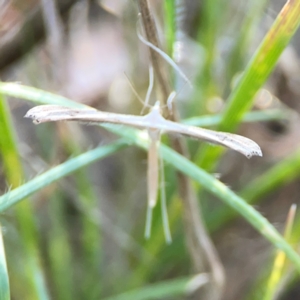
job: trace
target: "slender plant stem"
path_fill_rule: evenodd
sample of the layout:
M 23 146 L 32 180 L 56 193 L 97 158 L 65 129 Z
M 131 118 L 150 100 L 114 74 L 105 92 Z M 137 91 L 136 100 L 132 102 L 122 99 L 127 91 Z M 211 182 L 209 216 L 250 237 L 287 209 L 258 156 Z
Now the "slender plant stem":
M 184 218 L 187 235 L 188 248 L 195 268 L 197 272 L 203 272 L 204 262 L 200 254 L 204 255 L 209 265 L 212 272 L 212 277 L 214 282 L 218 288 L 217 290 L 221 291 L 224 284 L 224 270 L 217 253 L 209 237 L 201 217 L 201 212 L 195 192 L 189 179 L 182 174 L 178 173 L 179 189 L 180 195 L 183 202 L 184 212 Z M 152 17 L 147 0 L 138 0 L 142 20 L 146 36 L 149 42 L 153 44 L 154 46 L 159 47 L 156 26 Z M 152 64 L 165 102 L 171 92 L 170 86 L 164 71 L 164 64 L 160 63 L 161 59 L 157 53 L 150 49 L 150 55 Z M 184 140 L 180 138 L 172 138 L 173 148 L 179 153 L 186 157 L 189 157 L 187 146 Z M 168 117 L 173 121 L 178 122 L 179 120 L 178 113 L 174 104 L 173 107 L 172 115 Z

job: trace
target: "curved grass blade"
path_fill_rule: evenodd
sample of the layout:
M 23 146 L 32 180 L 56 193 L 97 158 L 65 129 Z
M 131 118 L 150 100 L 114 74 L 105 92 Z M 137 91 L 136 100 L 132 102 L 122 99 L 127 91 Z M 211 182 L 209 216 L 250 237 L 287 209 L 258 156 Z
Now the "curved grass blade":
M 64 106 L 76 108 L 87 108 L 91 109 L 90 107 L 80 103 L 71 100 L 62 96 L 45 91 L 35 88 L 19 84 L 20 83 L 8 83 L 0 82 L 0 92 L 5 95 L 20 98 L 25 99 L 32 102 L 43 104 L 59 105 Z
M 288 258 L 294 263 L 294 264 L 300 274 L 300 257 L 269 222 L 251 206 L 247 204 L 244 200 L 233 192 L 228 187 L 206 172 L 198 167 L 190 161 L 166 146 L 162 145 L 160 147 L 160 152 L 163 157 L 163 159 L 180 171 L 202 185 L 206 190 L 215 195 L 238 212 L 256 229 L 277 248 L 283 250 Z M 121 136 L 128 141 L 144 149 L 148 149 L 149 145 L 149 139 L 145 133 L 143 132 L 122 126 L 122 130 L 120 130 L 120 126 L 115 124 L 106 124 L 101 126 L 114 133 Z M 22 191 L 12 191 L 4 196 L 0 197 L 0 211 L 7 208 L 9 202 L 10 206 L 28 192 L 28 188 L 26 189 L 22 187 L 18 188 Z M 34 101 L 45 104 L 45 98 L 42 97 L 43 91 L 38 90 L 31 101 Z M 19 91 L 19 96 L 24 96 L 21 98 L 29 99 L 30 97 L 27 91 L 31 88 L 26 87 L 22 93 Z M 36 185 L 44 185 L 39 178 L 37 181 L 35 186 L 31 185 L 30 189 L 34 190 Z M 56 171 L 51 175 L 56 178 L 61 176 Z M 8 91 L 13 95 L 13 90 Z M 75 101 L 72 107 L 76 106 Z M 14 200 L 9 200 L 9 198 L 14 198 Z M 60 170 L 57 166 L 55 169 Z M 43 181 L 47 178 L 43 177 Z M 1 83 L 0 85 L 0 92 L 1 90 Z M 121 147 L 125 146 L 123 143 Z
M 67 98 L 46 91 L 23 85 L 16 83 L 12 83 L 0 82 L 0 92 L 8 96 L 24 99 L 35 103 L 44 104 L 65 106 L 71 108 L 82 108 L 91 109 L 91 107 L 85 105 L 80 103 L 75 102 Z M 257 111 L 249 112 L 244 116 L 243 120 L 247 122 L 264 121 L 280 119 L 284 119 L 288 117 L 288 112 L 283 111 L 274 109 L 275 110 L 269 109 L 271 110 L 261 111 L 262 112 Z M 209 126 L 218 125 L 222 119 L 222 115 L 215 115 L 213 116 L 205 116 L 190 118 L 182 121 L 183 124 L 198 126 L 208 127 Z
M 106 146 L 102 146 L 90 151 L 88 151 L 59 165 L 48 171 L 36 177 L 28 182 L 17 188 L 7 193 L 0 197 L 0 212 L 12 206 L 31 194 L 52 183 L 66 176 L 82 167 L 87 165 L 95 161 L 103 158 L 114 153 L 119 150 L 124 148 L 129 145 L 124 140 L 120 140 L 116 142 Z
M 263 121 L 282 120 L 287 120 L 289 117 L 289 112 L 287 111 L 282 110 L 278 109 L 267 109 L 269 110 L 247 112 L 243 117 L 243 122 L 259 122 Z M 187 119 L 181 120 L 181 123 L 188 125 L 203 127 L 207 127 L 219 125 L 222 119 L 222 115 L 205 115 L 197 117 L 192 117 Z
M 247 203 L 252 205 L 258 202 L 258 200 L 270 193 L 283 186 L 290 182 L 299 176 L 300 168 L 300 150 L 298 149 L 292 154 L 274 166 L 264 173 L 258 176 L 244 187 L 239 193 L 239 194 Z M 238 216 L 238 213 L 227 207 L 222 207 L 224 208 L 212 212 L 207 220 L 207 224 L 210 231 L 211 232 L 215 231 Z
M 266 238 L 277 248 L 283 250 L 289 259 L 294 262 L 296 268 L 300 273 L 300 257 L 269 222 L 262 216 L 251 206 L 233 192 L 225 185 L 203 170 L 199 168 L 191 162 L 166 146 L 161 146 L 160 151 L 165 161 L 172 165 L 184 174 L 191 177 L 197 182 L 201 184 L 210 192 L 215 195 L 236 210 Z M 94 160 L 89 158 L 90 153 L 98 157 L 97 149 L 81 155 L 80 157 L 72 159 L 61 165 L 41 175 L 20 187 L 0 197 L 0 211 L 2 211 L 20 200 L 29 194 L 47 185 L 50 177 L 52 181 L 60 178 L 73 171 L 73 170 Z M 130 140 L 135 144 L 147 150 L 149 143 L 147 137 L 136 130 L 125 128 L 120 132 L 114 125 L 102 125 L 111 131 L 118 133 Z M 126 145 L 124 142 L 118 147 L 123 147 Z M 76 159 L 76 168 L 73 161 Z
M 146 45 L 155 51 L 172 67 L 182 78 L 190 87 L 194 87 L 188 78 L 174 61 L 172 58 L 159 48 L 154 45 L 146 40 L 139 32 L 137 32 L 139 39 Z

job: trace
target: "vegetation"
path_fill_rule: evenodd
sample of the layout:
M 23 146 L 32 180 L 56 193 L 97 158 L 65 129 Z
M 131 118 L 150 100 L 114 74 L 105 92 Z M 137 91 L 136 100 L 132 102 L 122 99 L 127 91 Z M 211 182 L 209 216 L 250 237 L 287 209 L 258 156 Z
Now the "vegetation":
M 0 199 L 1 223 L 4 242 L 0 238 L 0 299 L 182 299 L 193 292 L 200 299 L 286 299 L 299 279 L 300 257 L 297 252 L 300 219 L 293 204 L 299 197 L 293 183 L 299 181 L 300 161 L 299 144 L 288 130 L 281 133 L 280 129 L 296 124 L 297 105 L 286 101 L 284 94 L 297 99 L 297 94 L 289 82 L 295 80 L 293 72 L 282 62 L 278 65 L 281 56 L 290 43 L 300 23 L 300 1 L 288 1 L 274 19 L 265 26 L 270 4 L 266 1 L 250 1 L 237 7 L 235 1 L 202 1 L 196 10 L 184 5 L 185 1 L 167 0 L 149 7 L 146 0 L 129 3 L 121 11 L 122 17 L 113 17 L 95 4 L 99 13 L 91 26 L 107 29 L 117 22 L 122 30 L 122 37 L 127 37 L 127 44 L 122 44 L 128 51 L 129 73 L 139 93 L 145 94 L 149 64 L 153 65 L 155 77 L 155 94 L 165 105 L 171 89 L 178 93 L 171 117 L 175 120 L 177 106 L 185 117 L 181 122 L 249 136 L 261 146 L 264 156 L 248 160 L 237 153 L 206 143 L 178 137 L 163 137 L 159 152 L 164 163 L 161 189 L 165 190 L 172 243 L 166 244 L 164 232 L 166 224 L 160 219 L 165 207 L 157 205 L 153 212 L 151 238 L 145 239 L 144 234 L 147 206 L 145 157 L 149 142 L 141 130 L 113 124 L 100 124 L 96 127 L 65 123 L 34 125 L 20 117 L 19 109 L 23 114 L 34 104 L 54 104 L 75 108 L 85 108 L 87 103 L 99 108 L 108 103 L 119 112 L 126 106 L 124 113 L 137 113 L 142 109 L 132 93 L 129 98 L 136 106 L 124 105 L 128 94 L 120 92 L 119 79 L 124 77 L 122 69 L 99 93 L 88 81 L 83 99 L 72 100 L 67 91 L 68 77 L 64 60 L 68 57 L 70 48 L 64 44 L 66 22 L 54 9 L 53 14 L 58 19 L 52 23 L 44 17 L 46 31 L 49 35 L 46 43 L 34 50 L 41 54 L 47 49 L 49 57 L 35 60 L 34 53 L 14 67 L 24 74 L 20 78 L 6 69 L 3 73 L 9 80 L 0 83 L 0 151 L 2 159 L 2 195 Z M 179 73 L 155 52 L 151 52 L 149 63 L 145 57 L 149 50 L 138 38 L 135 26 L 154 45 L 163 44 L 162 49 L 179 65 L 192 83 L 193 89 L 189 88 Z M 281 90 L 274 88 L 275 70 L 288 82 Z M 289 55 L 289 63 L 296 65 L 300 60 Z M 266 129 L 280 128 L 267 138 Z M 118 103 L 113 102 L 114 85 L 118 93 Z M 159 29 L 163 40 L 158 42 L 154 32 Z M 147 18 L 147 12 L 156 17 L 153 24 Z M 107 44 L 102 46 L 108 54 L 114 53 Z M 82 12 L 86 7 L 70 8 Z M 13 83 L 22 79 L 29 84 Z M 216 171 L 222 175 L 219 180 L 215 175 Z M 41 60 L 48 71 L 40 67 Z M 105 70 L 114 66 L 104 65 Z M 141 16 L 137 25 L 139 9 Z M 196 53 L 189 57 L 188 51 Z M 53 64 L 47 65 L 48 58 Z

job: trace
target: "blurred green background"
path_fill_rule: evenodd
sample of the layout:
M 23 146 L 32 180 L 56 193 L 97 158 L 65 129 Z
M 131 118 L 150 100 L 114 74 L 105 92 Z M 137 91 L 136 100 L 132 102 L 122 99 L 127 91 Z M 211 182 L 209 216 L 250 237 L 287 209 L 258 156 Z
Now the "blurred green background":
M 166 244 L 160 204 L 154 209 L 151 239 L 144 239 L 147 205 L 147 152 L 135 146 L 145 147 L 137 131 L 131 131 L 121 125 L 104 128 L 82 124 L 61 122 L 36 126 L 22 116 L 36 104 L 52 103 L 76 107 L 88 105 L 104 111 L 139 115 L 143 108 L 130 87 L 127 76 L 141 97 L 145 98 L 149 82 L 149 50 L 137 37 L 139 7 L 144 1 L 9 0 L 0 2 L 0 130 L 1 176 L 0 219 L 6 257 L 0 242 L 0 299 L 206 299 L 215 299 L 205 288 L 218 290 L 218 299 L 227 300 L 238 299 L 300 299 L 299 276 L 300 258 L 293 254 L 289 246 L 274 233 L 271 223 L 296 251 L 299 244 L 300 220 L 295 207 L 300 199 L 299 103 L 300 91 L 300 37 L 297 31 L 300 21 L 300 5 L 298 1 L 178 0 L 148 1 L 162 49 L 174 60 L 194 85 L 191 89 L 176 71 L 168 65 L 163 66 L 172 90 L 177 91 L 176 104 L 184 123 L 224 131 L 237 132 L 256 141 L 262 149 L 263 157 L 246 158 L 239 153 L 195 140 L 187 140 L 190 163 L 165 148 L 163 152 L 165 177 L 159 185 L 166 190 L 167 208 L 173 242 Z M 192 186 L 201 210 L 195 212 L 203 218 L 208 234 L 204 236 L 214 244 L 224 269 L 226 282 L 223 288 L 211 285 L 210 269 L 205 262 L 202 270 L 195 262 L 195 257 L 207 262 L 205 255 L 189 244 L 189 220 L 184 219 L 185 205 L 180 196 L 176 168 L 192 178 Z M 150 100 L 152 105 L 161 96 L 157 84 Z M 163 143 L 173 148 L 168 138 L 163 137 Z

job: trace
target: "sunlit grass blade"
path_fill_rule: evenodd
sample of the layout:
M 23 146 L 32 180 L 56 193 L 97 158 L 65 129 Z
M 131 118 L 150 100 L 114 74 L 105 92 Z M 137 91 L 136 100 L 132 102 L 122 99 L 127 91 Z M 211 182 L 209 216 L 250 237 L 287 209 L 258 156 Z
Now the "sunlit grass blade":
M 0 299 L 3 300 L 10 300 L 10 293 L 9 278 L 7 268 L 5 252 L 3 239 L 2 232 L 2 228 L 0 225 Z
M 270 300 L 274 299 L 274 296 L 282 276 L 284 269 L 286 258 L 285 253 L 280 250 L 278 250 L 274 261 L 273 268 L 270 275 L 268 283 L 266 287 L 266 291 L 263 300 Z M 291 207 L 288 215 L 284 234 L 284 238 L 285 238 L 287 242 L 290 242 L 292 229 L 294 221 L 296 210 L 296 206 L 295 204 L 291 206 Z
M 232 93 L 230 94 L 223 116 L 222 120 L 218 128 L 221 131 L 234 131 L 243 116 L 252 106 L 255 95 L 263 85 L 274 68 L 281 54 L 290 41 L 300 24 L 300 1 L 287 1 L 286 5 L 282 9 L 278 16 L 259 47 L 249 63 L 246 69 Z M 199 164 L 206 169 L 212 168 L 216 163 L 223 150 L 219 147 L 213 149 L 204 146 L 198 159 Z
M 160 152 L 164 160 L 181 172 L 195 180 L 196 182 L 201 184 L 206 190 L 213 194 L 240 213 L 246 220 L 277 248 L 283 250 L 289 259 L 294 263 L 296 268 L 300 273 L 300 257 L 269 222 L 251 206 L 247 204 L 244 200 L 233 192 L 228 187 L 206 172 L 198 167 L 190 161 L 169 148 L 162 145 L 160 148 Z M 114 133 L 121 136 L 128 141 L 144 149 L 148 149 L 149 145 L 149 140 L 146 133 L 123 126 L 121 131 L 120 127 L 114 124 L 103 124 L 101 126 Z M 28 187 L 24 188 L 25 184 L 21 190 L 17 191 L 12 191 L 5 196 L 0 197 L 0 211 L 15 203 L 17 198 L 28 192 Z M 37 187 L 41 187 L 41 176 L 45 181 L 45 177 L 41 175 L 36 180 L 35 188 L 31 184 L 30 189 L 33 190 Z M 41 92 L 37 90 L 38 94 L 34 96 L 35 101 L 45 103 Z M 56 178 L 61 176 L 56 171 L 61 171 L 59 166 L 54 169 L 57 170 L 51 174 L 51 178 Z M 27 89 L 26 88 L 24 92 L 29 99 L 30 96 L 26 93 Z M 19 93 L 19 97 L 21 97 L 23 93 Z M 72 169 L 72 165 L 67 167 Z M 15 200 L 10 200 L 12 198 Z
M 166 241 L 169 245 L 172 241 L 171 233 L 170 229 L 168 216 L 167 203 L 165 187 L 165 181 L 164 166 L 162 157 L 159 158 L 160 162 L 160 176 L 161 180 L 160 193 L 160 199 L 161 205 L 162 217 L 164 233 L 166 240 Z
M 299 278 L 291 264 L 287 263 L 285 255 L 282 251 L 278 250 L 277 249 L 275 257 L 274 262 L 273 262 L 268 259 L 264 268 L 262 268 L 260 273 L 257 277 L 256 281 L 247 295 L 246 300 L 262 300 L 281 299 L 280 295 L 285 291 L 292 288 L 292 286 L 298 283 L 297 278 Z M 287 219 L 284 236 L 287 241 L 288 242 L 295 247 L 299 242 L 299 233 L 296 229 L 299 225 L 299 219 L 295 218 L 296 209 L 296 205 L 294 203 L 290 209 Z

